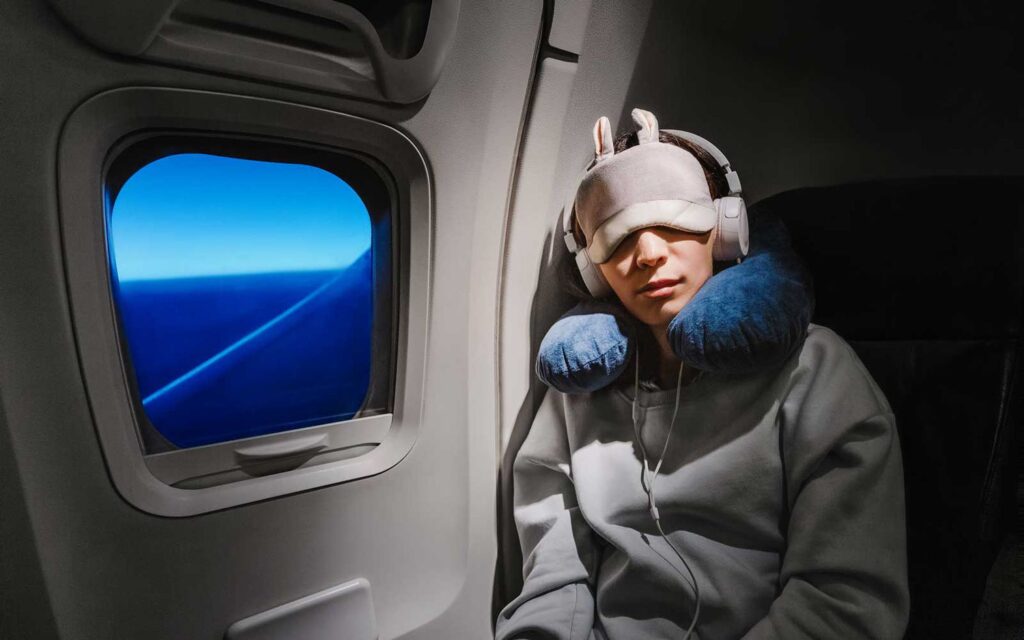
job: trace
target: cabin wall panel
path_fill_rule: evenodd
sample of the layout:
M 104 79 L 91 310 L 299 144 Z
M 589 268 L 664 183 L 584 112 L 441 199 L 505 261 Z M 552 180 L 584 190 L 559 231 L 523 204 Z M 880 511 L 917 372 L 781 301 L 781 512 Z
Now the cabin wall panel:
M 148 63 L 98 52 L 72 34 L 42 1 L 13 0 L 0 6 L 0 77 L 5 177 L 0 184 L 0 393 L 10 447 L 0 449 L 0 467 L 17 470 L 55 624 L 62 638 L 219 638 L 233 621 L 361 576 L 370 581 L 381 638 L 484 637 L 488 632 L 493 543 L 496 397 L 494 304 L 496 297 L 502 219 L 540 27 L 542 2 L 462 3 L 458 37 L 433 95 L 416 105 L 396 106 L 353 100 Z M 63 275 L 55 175 L 57 143 L 65 117 L 82 101 L 109 88 L 140 85 L 203 89 L 278 99 L 334 109 L 387 122 L 411 134 L 422 146 L 432 173 L 434 192 L 433 258 L 427 379 L 420 438 L 410 454 L 394 468 L 378 476 L 191 518 L 160 518 L 137 511 L 118 496 L 106 472 L 79 371 Z M 27 539 L 4 532 L 4 543 L 31 557 Z
M 592 130 L 595 121 L 604 114 L 612 118 L 622 110 L 636 65 L 652 2 L 648 1 L 628 3 L 600 0 L 592 2 L 578 62 L 550 60 L 538 79 L 507 225 L 503 271 L 501 371 L 502 388 L 501 443 L 516 451 L 545 392 L 533 370 L 539 344 L 549 326 L 574 303 L 559 285 L 557 265 L 568 254 L 557 223 L 572 184 L 594 153 Z

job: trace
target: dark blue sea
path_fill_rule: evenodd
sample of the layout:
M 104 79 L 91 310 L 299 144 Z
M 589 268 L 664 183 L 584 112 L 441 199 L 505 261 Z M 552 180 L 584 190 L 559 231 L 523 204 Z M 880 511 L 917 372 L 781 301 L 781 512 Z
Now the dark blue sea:
M 123 333 L 129 345 L 131 363 L 146 416 L 163 436 L 178 447 L 190 447 L 350 418 L 362 406 L 369 384 L 373 314 L 372 263 L 369 251 L 344 270 L 255 274 L 130 281 L 115 288 Z

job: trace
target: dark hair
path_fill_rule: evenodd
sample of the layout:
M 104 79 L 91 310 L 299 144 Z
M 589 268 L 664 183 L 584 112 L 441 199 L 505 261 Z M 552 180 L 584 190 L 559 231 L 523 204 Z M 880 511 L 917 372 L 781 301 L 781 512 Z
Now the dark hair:
M 725 172 L 714 157 L 702 147 L 688 140 L 664 131 L 659 131 L 659 141 L 680 147 L 692 154 L 702 166 L 712 199 L 720 198 L 728 194 L 729 188 Z M 578 300 L 589 300 L 593 299 L 582 278 L 575 264 L 573 255 L 567 251 L 566 258 L 559 266 L 559 278 L 567 294 Z M 638 132 L 632 131 L 618 136 L 614 143 L 615 154 L 639 144 Z M 572 216 L 572 230 L 578 245 L 582 247 L 586 245 L 586 239 L 579 225 L 573 209 Z M 614 292 L 601 299 L 608 302 L 621 304 Z

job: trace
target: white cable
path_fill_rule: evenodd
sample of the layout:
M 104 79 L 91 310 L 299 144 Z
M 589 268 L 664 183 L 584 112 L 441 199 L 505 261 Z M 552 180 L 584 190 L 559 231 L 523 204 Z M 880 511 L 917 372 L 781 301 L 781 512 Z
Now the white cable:
M 675 404 L 670 428 L 657 464 L 652 475 L 649 465 L 646 449 L 643 443 L 638 422 L 637 401 L 639 389 L 639 343 L 636 351 L 635 382 L 632 409 L 632 415 L 635 437 L 643 459 L 643 466 L 641 470 L 641 484 L 649 499 L 649 511 L 659 532 L 682 563 L 689 574 L 692 581 L 689 585 L 694 589 L 696 600 L 696 605 L 691 623 L 683 640 L 688 640 L 696 624 L 700 613 L 701 597 L 700 592 L 695 575 L 683 556 L 665 533 L 660 524 L 660 515 L 657 508 L 654 492 L 655 482 L 665 457 L 670 440 L 673 433 L 678 409 L 682 375 L 684 366 L 681 361 L 677 382 Z M 678 569 L 659 553 L 662 558 L 679 573 Z M 694 382 L 702 376 L 703 372 L 699 370 Z

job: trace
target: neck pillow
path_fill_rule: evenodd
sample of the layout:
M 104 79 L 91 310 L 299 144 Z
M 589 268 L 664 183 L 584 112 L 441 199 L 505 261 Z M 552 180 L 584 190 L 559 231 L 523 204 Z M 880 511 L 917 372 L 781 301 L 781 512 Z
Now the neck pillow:
M 686 365 L 703 371 L 721 373 L 744 373 L 782 365 L 804 340 L 814 307 L 813 281 L 809 273 L 792 250 L 784 224 L 773 213 L 750 211 L 750 252 L 741 263 L 728 267 L 707 280 L 698 292 L 670 323 L 668 330 L 669 341 L 675 353 Z M 534 371 L 543 383 L 565 393 L 590 393 L 611 384 L 623 372 L 635 349 L 636 331 L 647 330 L 617 301 L 591 299 L 580 302 L 553 324 L 541 342 Z

